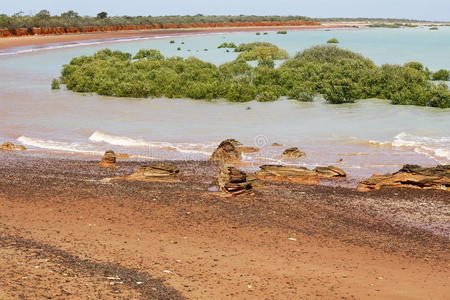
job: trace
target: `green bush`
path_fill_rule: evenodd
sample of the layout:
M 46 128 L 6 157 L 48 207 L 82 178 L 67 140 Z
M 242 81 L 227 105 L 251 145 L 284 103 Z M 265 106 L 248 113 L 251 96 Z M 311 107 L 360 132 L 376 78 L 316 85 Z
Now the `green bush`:
M 53 79 L 51 85 L 52 90 L 55 90 L 60 89 L 60 81 L 57 79 Z
M 277 34 L 287 34 L 287 31 L 278 31 Z
M 333 39 L 330 39 L 326 42 L 329 44 L 337 44 L 340 42 L 335 38 L 331 38 Z
M 235 47 L 235 52 L 243 52 L 253 50 L 260 47 L 277 47 L 277 46 L 271 43 L 267 42 L 254 42 L 252 43 L 243 43 L 241 44 L 237 47 Z
M 222 44 L 217 47 L 219 48 L 237 48 L 236 44 L 232 42 L 226 42 L 222 43 Z
M 279 54 L 287 55 L 285 51 L 267 43 L 250 43 L 240 45 L 242 51 L 236 60 L 217 66 L 193 57 L 188 58 L 176 57 L 165 58 L 159 51 L 142 49 L 131 60 L 131 54 L 107 49 L 99 51 L 93 55 L 74 58 L 61 70 L 61 81 L 70 90 L 77 92 L 86 92 L 119 97 L 158 97 L 204 99 L 217 99 L 221 98 L 236 102 L 244 102 L 255 100 L 263 102 L 274 101 L 284 96 L 301 101 L 312 101 L 315 96 L 322 95 L 327 102 L 335 104 L 350 103 L 360 99 L 377 98 L 390 100 L 392 104 L 429 106 L 443 108 L 450 107 L 450 91 L 445 84 L 436 85 L 430 82 L 430 71 L 419 62 L 411 62 L 404 65 L 388 65 L 377 66 L 370 60 L 354 52 L 333 46 L 318 46 L 307 49 L 284 62 L 279 68 L 275 68 L 273 59 L 279 59 Z M 432 79 L 445 80 L 450 76 L 446 69 L 433 73 Z M 253 67 L 245 62 L 246 58 L 258 60 L 257 66 Z M 58 82 L 54 80 L 52 87 Z
M 449 81 L 450 79 L 450 71 L 448 70 L 442 69 L 435 72 L 432 75 L 432 80 L 439 81 Z

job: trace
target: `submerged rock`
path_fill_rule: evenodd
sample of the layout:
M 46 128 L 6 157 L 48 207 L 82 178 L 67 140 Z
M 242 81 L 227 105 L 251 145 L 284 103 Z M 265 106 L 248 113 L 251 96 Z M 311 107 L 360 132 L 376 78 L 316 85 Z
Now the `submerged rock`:
M 220 143 L 216 150 L 213 153 L 210 158 L 210 160 L 214 161 L 218 161 L 224 163 L 235 163 L 240 161 L 241 159 L 241 153 L 237 150 L 235 145 L 233 143 L 237 142 L 237 141 L 230 139 L 229 139 Z
M 264 181 L 283 182 L 287 182 L 301 184 L 319 184 L 319 177 L 317 172 L 301 167 L 286 166 L 278 165 L 264 165 L 259 167 L 261 170 L 256 172 L 255 174 L 257 178 Z
M 116 163 L 117 157 L 114 151 L 110 150 L 109 150 L 107 151 L 106 151 L 102 158 L 101 162 L 97 166 L 111 168 L 116 166 Z
M 240 195 L 240 196 L 245 195 L 249 195 L 253 194 L 253 189 L 251 183 L 247 181 L 247 177 L 246 173 L 234 167 L 224 165 L 220 167 L 220 171 L 217 179 L 219 190 L 224 192 L 235 196 Z
M 10 142 L 6 142 L 2 144 L 0 149 L 3 151 L 22 151 L 26 150 L 26 147 L 21 145 L 15 145 L 14 143 Z
M 330 166 L 326 167 L 317 167 L 313 170 L 320 176 L 318 177 L 328 178 L 341 177 L 345 177 L 347 176 L 346 172 L 339 168 L 333 166 Z
M 382 175 L 374 175 L 370 178 L 359 183 L 357 190 L 362 192 L 389 188 L 404 187 L 422 189 L 433 189 L 450 191 L 450 165 L 440 165 L 430 168 L 423 168 L 417 165 L 406 165 L 398 171 L 392 174 Z
M 282 158 L 293 159 L 301 158 L 302 157 L 306 157 L 306 153 L 305 152 L 301 152 L 297 147 L 293 147 L 285 150 L 282 155 Z

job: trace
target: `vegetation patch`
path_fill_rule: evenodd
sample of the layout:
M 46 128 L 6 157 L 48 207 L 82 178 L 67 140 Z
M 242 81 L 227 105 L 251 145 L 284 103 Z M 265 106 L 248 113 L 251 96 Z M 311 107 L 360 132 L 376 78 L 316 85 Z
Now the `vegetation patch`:
M 257 67 L 250 66 L 242 57 L 219 66 L 195 58 L 165 57 L 156 50 L 140 50 L 133 60 L 131 54 L 107 49 L 90 56 L 83 56 L 75 58 L 61 70 L 61 79 L 68 89 L 77 92 L 86 92 L 119 97 L 135 97 L 140 98 L 157 97 L 204 99 L 225 99 L 236 102 L 244 102 L 254 100 L 263 102 L 276 100 L 282 97 L 304 101 L 311 101 L 320 94 L 327 102 L 336 104 L 353 102 L 358 99 L 376 98 L 389 100 L 394 104 L 429 106 L 445 108 L 450 107 L 450 91 L 445 84 L 433 84 L 431 78 L 446 78 L 443 71 L 432 73 L 420 63 L 414 62 L 403 65 L 387 65 L 377 66 L 370 60 L 356 53 L 330 45 L 312 47 L 287 60 L 278 68 L 274 68 L 272 52 L 265 52 L 272 44 L 251 43 L 238 46 L 242 55 L 258 59 Z
M 335 38 L 332 38 L 328 40 L 327 43 L 330 44 L 338 44 L 339 42 L 339 40 Z
M 217 47 L 220 48 L 237 48 L 237 45 L 235 43 L 231 42 L 225 42 L 221 44 Z

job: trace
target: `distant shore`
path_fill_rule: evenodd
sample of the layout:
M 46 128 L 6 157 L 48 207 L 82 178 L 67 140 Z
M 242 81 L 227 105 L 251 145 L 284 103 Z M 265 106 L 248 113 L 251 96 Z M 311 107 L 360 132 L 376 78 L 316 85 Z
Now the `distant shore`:
M 271 31 L 288 30 L 309 30 L 332 29 L 354 29 L 359 27 L 357 25 L 349 24 L 330 24 L 325 25 L 303 26 L 265 26 L 210 28 L 196 28 L 176 29 L 154 30 L 143 30 L 121 31 L 106 32 L 84 33 L 71 34 L 51 35 L 36 35 L 30 36 L 8 37 L 0 38 L 0 51 L 11 48 L 58 43 L 65 43 L 92 40 L 103 40 L 138 37 L 149 37 L 167 35 L 183 35 L 209 33 L 245 32 Z

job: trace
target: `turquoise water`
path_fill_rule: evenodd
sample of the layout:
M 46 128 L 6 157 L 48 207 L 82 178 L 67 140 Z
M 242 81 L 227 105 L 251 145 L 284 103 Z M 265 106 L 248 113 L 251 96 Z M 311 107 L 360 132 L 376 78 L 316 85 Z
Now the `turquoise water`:
M 245 160 L 264 163 L 289 163 L 309 166 L 335 164 L 338 159 L 344 159 L 339 165 L 355 176 L 392 171 L 407 163 L 430 165 L 450 162 L 450 110 L 407 106 L 393 106 L 382 100 L 363 100 L 354 104 L 328 105 L 318 98 L 313 104 L 286 100 L 270 103 L 229 103 L 221 101 L 208 102 L 183 99 L 124 99 L 78 94 L 63 90 L 50 91 L 51 78 L 58 77 L 61 67 L 73 57 L 91 54 L 106 47 L 134 53 L 143 48 L 156 48 L 166 55 L 194 56 L 218 64 L 233 60 L 237 55 L 216 47 L 224 41 L 241 42 L 269 41 L 293 53 L 323 43 L 334 36 L 342 43 L 338 46 L 356 51 L 370 58 L 377 64 L 420 61 L 433 70 L 444 68 L 450 69 L 450 28 L 443 27 L 436 32 L 424 28 L 314 31 L 291 31 L 287 35 L 240 33 L 137 39 L 132 41 L 85 42 L 81 45 L 49 45 L 47 49 L 23 48 L 0 54 L 0 141 L 15 140 L 30 147 L 34 151 L 57 151 L 99 154 L 108 148 L 145 157 L 172 159 L 206 159 L 220 140 L 232 137 L 252 146 L 257 144 L 263 152 L 246 156 Z M 280 159 L 280 148 L 270 146 L 274 141 L 289 146 L 297 146 L 308 153 L 308 157 L 302 161 L 287 162 Z M 172 38 L 176 44 L 168 43 Z

